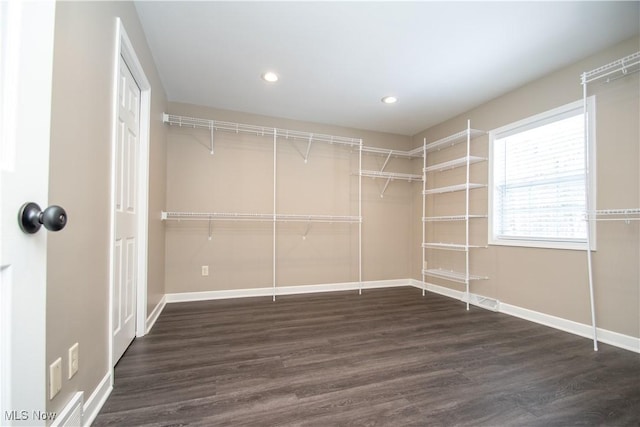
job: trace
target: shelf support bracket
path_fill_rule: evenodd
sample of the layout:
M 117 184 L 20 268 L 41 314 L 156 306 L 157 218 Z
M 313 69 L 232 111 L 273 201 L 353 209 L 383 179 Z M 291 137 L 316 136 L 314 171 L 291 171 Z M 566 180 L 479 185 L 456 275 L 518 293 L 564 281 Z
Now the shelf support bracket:
M 308 222 L 307 223 L 306 228 L 302 236 L 302 240 L 306 240 L 306 238 L 311 228 L 312 224 L 310 221 Z
M 391 156 L 391 151 L 389 151 L 389 154 L 387 156 L 385 161 L 380 170 L 380 172 L 384 172 L 384 168 L 385 169 L 387 165 L 390 160 Z
M 296 150 L 301 156 L 303 159 L 305 164 L 308 163 L 309 156 L 313 139 L 313 135 L 310 135 L 308 139 L 307 144 L 306 152 L 304 154 L 301 150 L 296 143 L 294 139 L 291 140 L 291 143 Z M 287 139 L 289 139 L 287 134 Z
M 304 162 L 305 164 L 308 163 L 308 160 L 311 147 L 312 143 L 312 136 L 311 134 L 308 141 L 306 153 L 304 157 Z
M 380 198 L 383 198 L 386 191 L 392 179 L 393 178 L 388 178 L 384 186 L 380 195 Z
M 211 122 L 210 125 L 210 154 L 213 155 L 214 153 L 214 129 L 213 122 Z
M 212 239 L 213 224 L 212 217 L 213 216 L 209 215 L 208 220 L 208 240 L 211 241 Z

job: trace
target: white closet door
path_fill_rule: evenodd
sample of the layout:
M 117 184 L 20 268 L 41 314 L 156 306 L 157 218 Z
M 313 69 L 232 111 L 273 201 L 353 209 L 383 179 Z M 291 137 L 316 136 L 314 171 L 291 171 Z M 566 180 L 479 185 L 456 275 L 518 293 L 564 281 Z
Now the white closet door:
M 136 209 L 137 203 L 137 188 L 140 123 L 140 90 L 125 62 L 121 57 L 119 70 L 118 105 L 118 128 L 116 154 L 115 183 L 116 187 L 114 259 L 113 316 L 113 364 L 117 363 L 133 340 L 136 332 L 136 311 L 137 267 L 136 263 L 138 247 L 137 235 L 138 213 Z

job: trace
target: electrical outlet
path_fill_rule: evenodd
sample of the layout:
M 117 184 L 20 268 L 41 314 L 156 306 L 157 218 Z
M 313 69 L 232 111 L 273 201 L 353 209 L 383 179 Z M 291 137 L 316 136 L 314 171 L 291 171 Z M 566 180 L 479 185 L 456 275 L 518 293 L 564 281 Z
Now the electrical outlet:
M 60 357 L 52 363 L 49 368 L 49 396 L 50 400 L 54 398 L 61 389 L 62 385 L 62 379 L 61 381 L 62 373 L 62 360 Z
M 79 343 L 76 343 L 68 349 L 68 379 L 71 379 L 77 372 L 79 368 Z
M 209 266 L 207 265 L 205 265 L 201 267 L 201 272 L 202 276 L 208 276 L 209 274 Z

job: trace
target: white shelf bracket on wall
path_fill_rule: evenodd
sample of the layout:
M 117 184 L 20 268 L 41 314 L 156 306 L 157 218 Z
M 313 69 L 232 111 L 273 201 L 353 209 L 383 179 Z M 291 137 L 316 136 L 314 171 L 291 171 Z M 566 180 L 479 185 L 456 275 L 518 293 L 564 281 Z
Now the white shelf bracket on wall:
M 380 198 L 383 198 L 387 188 L 388 188 L 388 186 L 391 181 L 391 177 L 389 177 L 384 185 L 380 195 Z
M 308 163 L 309 155 L 311 149 L 313 138 L 313 137 L 314 136 L 310 135 L 307 145 L 307 148 L 306 152 L 304 156 L 304 162 L 305 164 Z
M 386 158 L 380 170 L 380 172 L 384 172 L 385 169 L 391 158 L 391 156 L 392 152 L 390 150 L 389 153 Z
M 305 230 L 302 236 L 302 240 L 306 240 L 306 238 L 311 228 L 312 224 L 310 221 L 308 222 L 307 222 Z

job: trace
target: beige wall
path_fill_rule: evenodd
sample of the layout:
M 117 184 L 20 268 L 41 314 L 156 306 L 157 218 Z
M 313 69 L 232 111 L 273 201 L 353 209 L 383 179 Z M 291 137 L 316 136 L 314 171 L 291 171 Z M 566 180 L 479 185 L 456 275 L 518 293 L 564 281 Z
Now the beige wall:
M 503 302 L 582 323 L 591 324 L 585 251 L 556 250 L 491 246 L 485 250 L 472 251 L 471 271 L 488 275 L 491 279 L 472 283 L 472 292 L 498 299 Z M 607 84 L 597 83 L 590 86 L 589 95 L 596 94 L 597 125 L 597 209 L 640 207 L 639 74 Z M 640 39 L 634 38 L 531 83 L 415 136 L 415 144 L 422 142 L 423 136 L 432 141 L 465 128 L 467 119 L 471 119 L 472 127 L 488 131 L 521 119 L 582 99 L 582 88 L 579 78 L 580 74 L 639 50 Z M 598 251 L 593 256 L 597 322 L 599 327 L 640 338 L 640 225 L 637 221 L 630 224 L 599 222 L 597 226 Z M 414 235 L 413 278 L 420 278 L 420 230 L 419 214 L 421 197 L 414 195 Z M 474 190 L 470 209 L 479 213 L 487 212 L 487 190 Z M 472 236 L 486 242 L 486 220 L 472 225 Z M 474 149 L 486 156 L 488 148 L 488 136 L 474 141 Z M 486 182 L 487 163 L 471 166 L 482 182 Z M 430 282 L 462 290 L 461 287 L 429 278 Z M 428 233 L 444 233 L 441 229 Z
M 207 130 L 171 127 L 168 134 L 167 159 L 167 211 L 273 213 L 273 139 L 269 138 L 220 132 L 215 134 L 215 155 L 210 155 L 208 149 L 210 134 Z M 271 222 L 214 222 L 212 239 L 208 240 L 208 222 L 169 222 L 166 227 L 166 293 L 271 287 L 272 283 L 273 228 Z M 306 151 L 306 143 L 279 140 L 277 147 L 277 212 L 287 214 L 357 215 L 358 150 L 317 143 L 312 145 L 308 163 L 304 163 L 301 153 Z M 276 282 L 280 286 L 349 282 L 358 281 L 358 228 L 356 224 L 313 224 L 304 238 L 307 226 L 303 223 L 277 223 L 277 242 Z M 381 199 L 382 181 L 363 178 L 363 280 L 399 279 L 409 277 L 411 262 L 411 198 L 416 184 L 393 182 Z M 205 108 L 175 103 L 170 105 L 170 113 L 181 115 L 351 137 L 363 138 L 365 145 L 410 149 L 411 138 L 407 137 Z M 387 169 L 408 172 L 411 162 L 394 159 Z M 379 168 L 383 162 L 382 157 L 366 155 L 363 161 L 369 168 Z M 201 265 L 208 265 L 210 270 L 208 278 L 201 275 Z
M 58 357 L 63 357 L 63 386 L 61 391 L 48 405 L 47 411 L 60 412 L 75 391 L 84 391 L 86 400 L 109 371 L 109 270 L 110 174 L 111 162 L 113 78 L 115 47 L 116 17 L 120 17 L 151 84 L 151 115 L 150 154 L 148 303 L 151 310 L 164 294 L 164 227 L 160 220 L 160 212 L 164 205 L 165 169 L 165 129 L 161 122 L 166 98 L 133 5 L 129 2 L 58 2 L 55 31 L 49 196 L 51 203 L 63 206 L 68 211 L 69 223 L 61 233 L 49 233 L 47 276 L 47 365 Z M 67 349 L 76 342 L 80 343 L 79 371 L 73 379 L 67 380 Z

